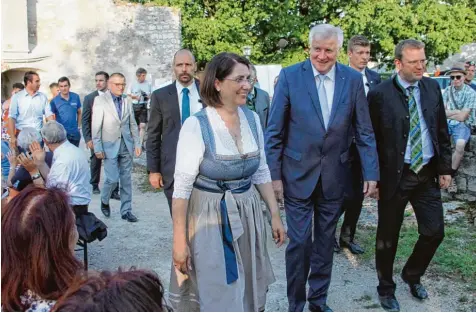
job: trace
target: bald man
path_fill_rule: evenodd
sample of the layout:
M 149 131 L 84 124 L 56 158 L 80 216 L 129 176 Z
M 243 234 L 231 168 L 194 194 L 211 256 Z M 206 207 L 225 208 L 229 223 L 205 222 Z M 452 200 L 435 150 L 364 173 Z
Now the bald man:
M 170 211 L 172 202 L 174 171 L 175 169 L 176 153 L 176 148 L 181 127 L 185 119 L 201 110 L 203 106 L 200 99 L 198 82 L 194 78 L 196 67 L 195 59 L 192 53 L 186 49 L 181 49 L 175 53 L 172 64 L 173 69 L 176 80 L 170 84 L 153 92 L 151 96 L 150 117 L 147 132 L 147 165 L 149 172 L 149 180 L 152 186 L 157 189 L 162 188 L 167 198 Z

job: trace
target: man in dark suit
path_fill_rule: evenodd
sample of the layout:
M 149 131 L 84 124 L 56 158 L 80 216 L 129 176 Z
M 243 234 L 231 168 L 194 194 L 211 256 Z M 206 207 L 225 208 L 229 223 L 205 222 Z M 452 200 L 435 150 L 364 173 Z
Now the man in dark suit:
M 289 311 L 303 311 L 306 301 L 306 282 L 309 282 L 308 300 L 310 311 L 331 311 L 326 302 L 332 269 L 334 237 L 345 190 L 350 179 L 349 149 L 355 134 L 357 148 L 361 156 L 364 181 L 364 195 L 374 194 L 379 175 L 377 152 L 361 75 L 348 67 L 335 62 L 343 42 L 343 31 L 327 23 L 312 27 L 309 35 L 310 49 L 310 59 L 286 68 L 281 71 L 275 90 L 266 133 L 266 153 L 276 195 L 279 201 L 284 200 L 290 242 L 286 250 L 287 293 L 289 304 Z M 312 230 L 315 234 L 312 242 Z M 314 213 L 314 230 L 312 226 Z
M 149 172 L 149 181 L 154 188 L 163 188 L 169 204 L 169 209 L 171 210 L 177 144 L 181 127 L 186 118 L 196 113 L 203 108 L 200 98 L 198 82 L 194 80 L 194 76 L 196 69 L 195 59 L 192 53 L 186 49 L 181 49 L 175 53 L 173 61 L 173 68 L 176 80 L 171 84 L 153 92 L 151 96 L 150 117 L 148 125 L 147 150 L 147 165 Z
M 363 249 L 354 239 L 359 218 L 361 213 L 364 196 L 362 192 L 363 188 L 363 181 L 359 155 L 354 140 L 351 146 L 350 154 L 352 173 L 352 186 L 351 190 L 343 202 L 342 211 L 345 215 L 341 229 L 339 243 L 336 239 L 335 251 L 339 252 L 341 247 L 345 247 L 349 249 L 352 254 L 360 254 L 365 253 Z M 370 70 L 367 66 L 370 59 L 370 43 L 367 38 L 361 35 L 355 35 L 349 41 L 347 47 L 347 51 L 349 58 L 349 66 L 361 73 L 366 96 L 368 91 L 381 82 L 380 76 L 377 72 Z
M 248 95 L 246 104 L 249 109 L 257 113 L 260 119 L 261 125 L 264 133 L 267 125 L 269 112 L 270 100 L 269 94 L 265 91 L 261 89 L 256 86 L 257 80 L 257 74 L 256 69 L 254 65 L 250 64 L 250 78 L 253 82 L 252 89 Z
M 90 162 L 91 180 L 90 182 L 93 188 L 93 194 L 100 194 L 99 186 L 102 160 L 97 158 L 94 152 L 94 147 L 91 134 L 92 112 L 92 108 L 96 97 L 103 94 L 107 91 L 107 83 L 109 79 L 109 74 L 103 71 L 98 71 L 95 75 L 96 90 L 93 92 L 85 96 L 83 103 L 82 122 L 82 131 L 85 142 L 91 153 Z M 117 186 L 111 196 L 112 199 L 120 200 L 118 188 Z
M 393 266 L 398 243 L 399 233 L 404 216 L 404 211 L 408 202 L 412 204 L 418 223 L 419 238 L 401 274 L 403 281 L 409 284 L 412 295 L 420 300 L 425 299 L 429 296 L 420 281 L 444 236 L 444 222 L 440 188 L 447 188 L 451 180 L 451 148 L 444 105 L 440 88 L 436 81 L 423 76 L 427 62 L 423 43 L 415 40 L 403 40 L 395 47 L 395 63 L 398 74 L 394 77 L 383 82 L 370 91 L 368 97 L 372 122 L 375 133 L 381 169 L 380 174 L 378 213 L 378 225 L 376 243 L 376 267 L 379 281 L 378 292 L 382 307 L 389 311 L 399 311 L 399 304 L 394 295 L 396 286 L 393 280 Z

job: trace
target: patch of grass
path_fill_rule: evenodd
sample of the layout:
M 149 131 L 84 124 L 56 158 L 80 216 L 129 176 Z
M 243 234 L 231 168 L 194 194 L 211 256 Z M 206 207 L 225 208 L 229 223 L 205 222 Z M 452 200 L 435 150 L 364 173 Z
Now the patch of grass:
M 371 301 L 372 299 L 372 297 L 370 295 L 366 294 L 364 294 L 364 295 L 357 299 L 354 299 L 354 301 L 358 302 L 362 302 Z
M 436 253 L 428 269 L 429 273 L 438 276 L 444 276 L 449 277 L 469 283 L 469 289 L 476 291 L 476 229 L 465 223 L 459 222 L 445 225 L 445 238 Z M 399 273 L 410 255 L 419 236 L 416 225 L 403 225 L 401 229 L 395 264 L 395 272 Z M 367 252 L 360 257 L 364 261 L 373 261 L 375 257 L 375 247 L 376 227 L 367 227 L 358 229 L 358 239 Z
M 469 299 L 468 298 L 466 295 L 462 295 L 464 296 L 460 296 L 458 300 L 460 303 L 464 303 L 468 302 Z
M 138 189 L 143 193 L 158 193 L 164 191 L 161 189 L 156 189 L 154 188 L 150 185 L 147 170 L 145 166 L 140 165 L 136 163 L 134 163 L 133 168 L 133 173 L 138 175 L 138 180 L 136 180 Z
M 364 308 L 367 309 L 380 309 L 381 307 L 381 305 L 376 303 L 375 303 L 368 305 L 364 305 Z

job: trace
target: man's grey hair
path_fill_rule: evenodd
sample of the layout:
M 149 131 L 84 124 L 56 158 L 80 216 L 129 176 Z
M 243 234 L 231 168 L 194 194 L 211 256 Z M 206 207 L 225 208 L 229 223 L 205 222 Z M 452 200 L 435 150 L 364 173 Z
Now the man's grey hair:
M 252 75 L 255 76 L 257 75 L 257 71 L 254 65 L 250 63 L 249 68 L 251 72 Z
M 394 55 L 395 59 L 400 60 L 402 60 L 403 54 L 403 50 L 408 48 L 413 49 L 424 49 L 426 45 L 422 42 L 414 39 L 407 39 L 401 41 L 396 45 Z
M 26 127 L 22 129 L 22 130 L 19 134 L 17 140 L 18 140 L 18 144 L 21 148 L 25 150 L 29 150 L 29 146 L 34 142 L 37 141 L 35 142 L 41 143 L 42 142 L 42 138 L 40 133 L 35 128 L 31 127 Z
M 338 49 L 342 48 L 344 40 L 344 35 L 342 30 L 338 27 L 328 24 L 320 24 L 311 28 L 309 35 L 309 45 L 311 45 L 313 40 L 324 40 L 329 39 L 333 37 L 337 39 L 338 45 Z
M 43 127 L 41 130 L 41 134 L 44 139 L 50 144 L 55 144 L 62 143 L 66 140 L 67 136 L 65 128 L 59 123 L 55 121 L 48 121 Z

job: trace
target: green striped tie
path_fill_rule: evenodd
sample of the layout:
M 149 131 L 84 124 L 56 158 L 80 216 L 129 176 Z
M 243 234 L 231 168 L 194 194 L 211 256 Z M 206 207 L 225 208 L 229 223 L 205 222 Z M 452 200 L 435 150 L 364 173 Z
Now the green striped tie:
M 408 86 L 409 98 L 408 103 L 410 115 L 410 136 L 411 154 L 410 169 L 417 174 L 422 169 L 423 165 L 423 152 L 422 135 L 418 110 L 416 101 L 413 94 L 416 87 L 414 86 Z

